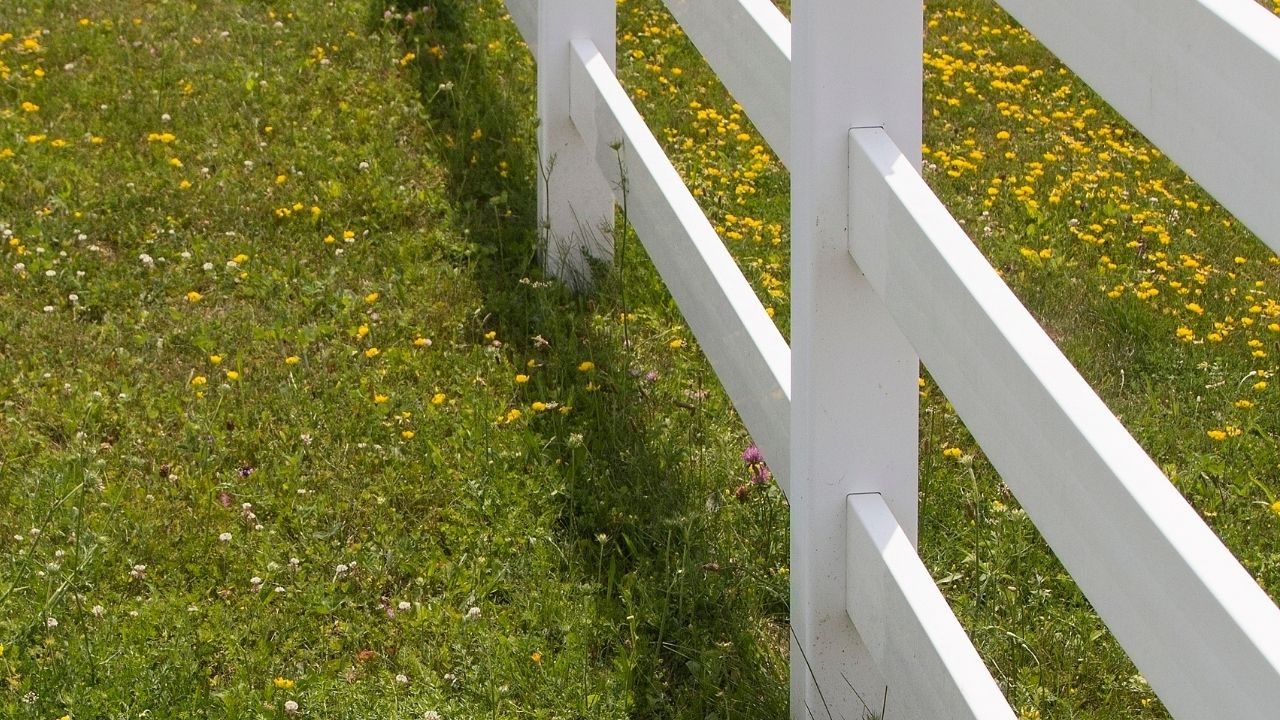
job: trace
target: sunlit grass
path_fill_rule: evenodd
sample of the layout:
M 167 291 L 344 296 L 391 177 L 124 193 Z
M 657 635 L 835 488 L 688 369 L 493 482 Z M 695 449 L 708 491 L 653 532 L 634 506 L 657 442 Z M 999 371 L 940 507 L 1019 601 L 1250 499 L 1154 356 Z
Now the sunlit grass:
M 602 268 L 594 293 L 578 298 L 539 275 L 532 62 L 497 0 L 410 10 L 366 2 L 75 4 L 46 0 L 0 7 L 0 447 L 0 709 L 15 717 L 271 717 L 295 713 L 328 717 L 781 717 L 786 710 L 788 584 L 786 510 L 781 494 L 741 458 L 749 440 L 660 281 L 624 230 L 626 273 Z M 957 0 L 927 6 L 925 174 L 990 259 L 1198 510 L 1269 590 L 1278 583 L 1274 385 L 1280 328 L 1276 259 L 1028 37 L 986 3 Z M 925 373 L 922 389 L 922 554 L 1015 706 L 1026 718 L 1166 717 L 1154 695 L 1111 640 Z M 789 312 L 788 175 L 655 1 L 620 3 L 619 74 L 784 333 Z

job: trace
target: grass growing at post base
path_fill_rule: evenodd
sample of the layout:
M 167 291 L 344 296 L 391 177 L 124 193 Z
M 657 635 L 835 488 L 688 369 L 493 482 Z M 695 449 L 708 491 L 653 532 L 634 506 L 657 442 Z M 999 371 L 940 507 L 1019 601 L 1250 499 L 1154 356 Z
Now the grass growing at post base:
M 629 288 L 622 320 L 608 290 L 600 297 L 574 298 L 536 272 L 529 61 L 490 5 L 415 18 L 450 39 L 445 47 L 396 39 L 413 20 L 361 2 L 46 2 L 0 7 L 0 539 L 0 714 L 9 717 L 546 717 L 779 716 L 785 704 L 785 517 L 773 487 L 751 485 L 740 455 L 746 443 L 688 333 L 657 289 Z
M 0 8 L 0 323 L 0 709 L 14 717 L 398 717 L 778 717 L 786 714 L 787 514 L 776 486 L 752 484 L 741 426 L 633 236 L 616 238 L 627 267 L 602 274 L 597 292 L 578 299 L 538 275 L 530 58 L 495 0 L 422 8 L 354 2 L 73 3 L 45 0 Z M 995 263 L 1181 488 L 1269 588 L 1277 583 L 1274 423 L 1271 372 L 1274 260 L 1003 17 L 981 3 L 929 5 L 927 173 Z M 922 387 L 922 551 L 1023 717 L 1165 717 L 1157 702 L 1071 586 L 928 379 Z M 621 74 L 784 331 L 787 308 L 787 176 L 655 3 L 629 0 L 619 5 Z

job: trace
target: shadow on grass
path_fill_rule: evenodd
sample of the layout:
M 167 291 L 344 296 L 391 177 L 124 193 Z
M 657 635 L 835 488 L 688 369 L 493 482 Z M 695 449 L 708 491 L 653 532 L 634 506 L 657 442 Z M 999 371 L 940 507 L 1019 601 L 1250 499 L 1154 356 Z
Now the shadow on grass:
M 600 685 L 625 688 L 625 703 L 636 717 L 780 717 L 786 714 L 785 666 L 776 664 L 785 647 L 786 592 L 761 588 L 749 571 L 733 567 L 723 552 L 752 556 L 752 549 L 726 546 L 726 535 L 712 526 L 719 497 L 703 456 L 725 439 L 708 437 L 705 394 L 686 402 L 658 391 L 615 318 L 644 294 L 663 307 L 673 306 L 643 258 L 628 257 L 627 278 L 649 275 L 646 288 L 623 287 L 617 274 L 600 268 L 593 293 L 575 297 L 557 283 L 544 283 L 537 261 L 535 84 L 531 58 L 509 21 L 500 18 L 500 2 L 446 4 L 394 25 L 416 58 L 417 80 L 432 140 L 427 152 L 446 175 L 445 188 L 463 238 L 448 250 L 452 262 L 469 269 L 484 301 L 475 335 L 494 330 L 512 358 L 537 358 L 545 388 L 574 409 L 567 416 L 545 411 L 530 419 L 526 465 L 551 468 L 564 482 L 559 537 L 568 557 L 563 571 L 594 590 L 599 625 L 617 630 L 603 632 L 590 671 L 614 676 Z M 578 366 L 586 359 L 595 364 L 589 389 Z M 372 22 L 383 24 L 383 6 L 374 1 Z M 759 619 L 762 608 L 773 622 L 763 631 Z

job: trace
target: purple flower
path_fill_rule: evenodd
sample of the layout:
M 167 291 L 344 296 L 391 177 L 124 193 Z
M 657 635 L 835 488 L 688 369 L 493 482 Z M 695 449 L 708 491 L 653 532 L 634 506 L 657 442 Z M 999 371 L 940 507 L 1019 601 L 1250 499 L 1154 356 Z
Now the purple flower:
M 741 457 L 743 462 L 749 465 L 763 464 L 765 462 L 761 451 L 757 445 L 752 443 L 744 450 Z

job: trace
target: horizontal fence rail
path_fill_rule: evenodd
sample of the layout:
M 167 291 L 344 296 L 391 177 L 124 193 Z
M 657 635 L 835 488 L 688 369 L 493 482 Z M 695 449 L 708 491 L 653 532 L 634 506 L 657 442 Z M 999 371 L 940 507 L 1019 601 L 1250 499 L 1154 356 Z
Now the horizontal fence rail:
M 791 24 L 770 0 L 663 0 L 671 13 L 755 125 L 783 164 L 790 165 L 791 124 L 790 119 Z
M 572 117 L 588 146 L 594 149 L 597 162 L 627 208 L 627 217 L 663 278 L 746 425 L 770 463 L 784 492 L 788 489 L 790 446 L 790 350 L 743 274 L 600 53 L 588 40 L 573 41 L 574 59 L 571 64 Z
M 1276 139 L 1276 119 L 1280 117 L 1280 20 L 1252 0 L 1075 0 L 1066 3 L 1037 0 L 999 0 L 1000 4 L 1145 135 L 1276 252 L 1280 252 L 1280 205 L 1274 198 L 1280 183 L 1280 143 Z
M 1014 720 L 1014 713 L 920 559 L 913 545 L 879 494 L 855 494 L 848 497 L 847 546 L 848 577 L 846 595 L 847 612 L 885 676 L 903 681 L 915 692 L 894 695 L 892 717 L 967 720 Z
M 799 56 L 792 62 L 792 26 L 769 0 L 663 0 L 779 157 L 793 173 L 793 268 L 793 316 L 798 364 L 780 333 L 613 73 L 609 0 L 505 0 L 511 17 L 539 59 L 539 94 L 566 104 L 575 167 L 608 183 L 792 504 L 792 719 L 807 718 L 821 698 L 818 677 L 833 685 L 884 681 L 893 687 L 889 717 L 1012 719 L 1012 711 L 914 549 L 914 483 L 896 476 L 904 458 L 914 458 L 916 437 L 899 431 L 916 410 L 913 369 L 919 357 L 1092 604 L 1172 713 L 1179 718 L 1275 719 L 1280 707 L 1280 610 L 1209 529 L 1022 306 L 925 182 L 903 147 L 917 142 L 920 91 L 918 58 L 905 41 L 913 18 L 896 0 L 795 0 Z M 1001 4 L 1274 249 L 1280 250 L 1280 205 L 1269 198 L 1280 185 L 1280 145 L 1271 138 L 1280 109 L 1280 21 L 1246 0 L 1082 0 L 1076 3 L 1000 0 Z M 836 468 L 849 449 L 832 447 L 831 428 L 863 432 L 848 445 L 892 458 Z M 859 419 L 824 417 L 823 389 L 869 400 L 840 411 Z M 865 336 L 816 328 L 831 317 L 855 319 Z M 814 384 L 810 369 L 828 383 L 850 372 L 857 391 Z M 866 707 L 834 699 L 826 712 L 855 716 Z M 579 32 L 562 24 L 580 9 L 595 13 Z M 826 271 L 833 237 L 847 267 Z M 852 314 L 829 314 L 832 297 L 860 307 Z M 832 279 L 857 281 L 858 290 L 832 288 Z M 835 126 L 844 137 L 813 140 Z M 829 502 L 832 491 L 844 491 L 840 508 Z M 566 77 L 545 78 L 543 63 Z M 853 625 L 839 626 L 833 606 Z
M 880 294 L 950 402 L 1077 583 L 1164 702 L 1180 718 L 1275 718 L 1280 707 L 1280 611 L 1176 490 L 1025 309 L 887 135 L 873 127 L 851 132 L 851 254 Z

